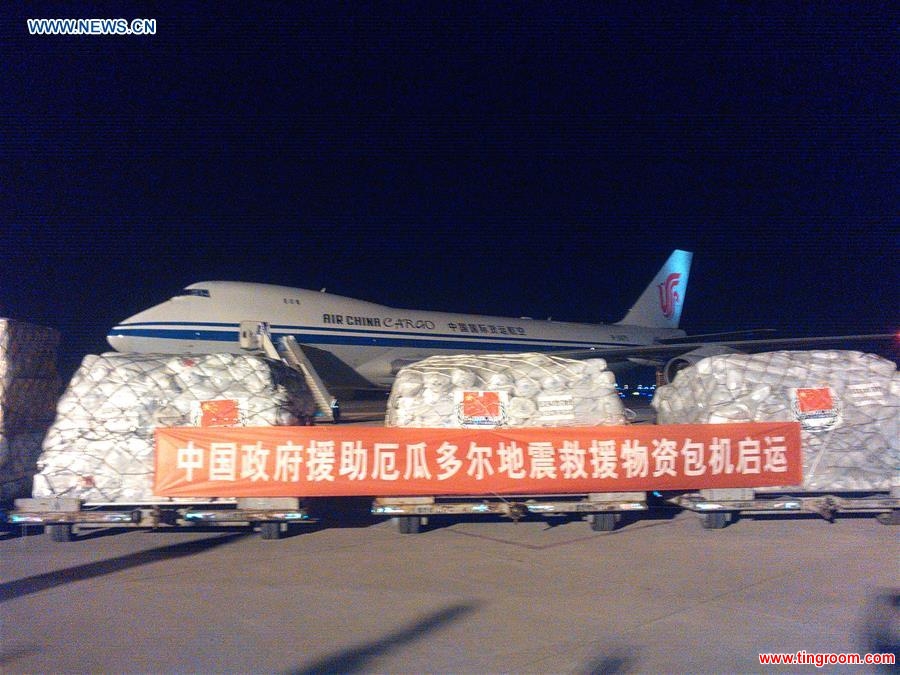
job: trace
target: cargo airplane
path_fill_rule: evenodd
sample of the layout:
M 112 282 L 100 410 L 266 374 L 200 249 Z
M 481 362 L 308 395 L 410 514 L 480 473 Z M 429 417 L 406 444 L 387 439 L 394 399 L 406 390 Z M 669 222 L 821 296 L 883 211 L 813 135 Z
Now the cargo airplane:
M 615 324 L 587 324 L 491 316 L 399 309 L 322 292 L 266 284 L 229 281 L 211 281 L 191 284 L 175 297 L 124 320 L 110 331 L 107 340 L 116 351 L 147 353 L 204 353 L 241 352 L 240 332 L 250 326 L 267 333 L 275 344 L 285 336 L 294 336 L 323 380 L 333 389 L 368 389 L 389 387 L 399 368 L 436 354 L 535 352 L 552 352 L 576 358 L 604 357 L 612 364 L 626 362 L 663 367 L 666 377 L 708 355 L 749 348 L 753 351 L 833 341 L 840 338 L 763 339 L 727 341 L 728 333 L 688 337 L 678 328 L 688 282 L 692 253 L 675 250 L 623 318 Z M 847 339 L 880 339 L 886 336 L 842 336 Z

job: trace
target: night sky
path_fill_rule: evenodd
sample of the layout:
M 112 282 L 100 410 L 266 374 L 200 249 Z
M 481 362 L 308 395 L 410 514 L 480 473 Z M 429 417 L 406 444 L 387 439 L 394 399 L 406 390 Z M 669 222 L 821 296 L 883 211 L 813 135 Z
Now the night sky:
M 318 289 L 400 307 L 594 322 L 619 320 L 674 247 L 695 252 L 681 326 L 692 333 L 772 326 L 786 335 L 895 331 L 898 322 L 898 127 L 898 14 L 889 3 L 672 3 L 214 3 L 207 4 L 5 3 L 0 15 L 0 315 L 55 326 L 63 333 L 61 368 L 72 368 L 84 354 L 106 351 L 105 334 L 113 324 L 199 280 L 222 279 L 266 282 Z M 156 18 L 155 36 L 31 36 L 26 18 L 120 18 Z

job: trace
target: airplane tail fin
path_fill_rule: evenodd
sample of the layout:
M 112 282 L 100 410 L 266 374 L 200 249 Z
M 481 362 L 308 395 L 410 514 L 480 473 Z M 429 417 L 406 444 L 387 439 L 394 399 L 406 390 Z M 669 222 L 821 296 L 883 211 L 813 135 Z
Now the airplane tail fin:
M 691 252 L 675 250 L 622 320 L 617 324 L 659 328 L 678 328 L 687 287 L 692 256 Z

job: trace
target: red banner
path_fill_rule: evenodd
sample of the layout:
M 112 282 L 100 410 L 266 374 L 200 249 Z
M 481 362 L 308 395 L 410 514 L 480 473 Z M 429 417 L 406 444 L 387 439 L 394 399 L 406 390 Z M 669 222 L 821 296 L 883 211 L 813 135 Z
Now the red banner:
M 156 495 L 174 497 L 393 496 L 581 493 L 795 485 L 802 482 L 800 424 L 793 422 L 706 425 L 653 425 L 485 430 L 392 428 L 353 426 L 309 427 L 167 428 L 156 431 Z

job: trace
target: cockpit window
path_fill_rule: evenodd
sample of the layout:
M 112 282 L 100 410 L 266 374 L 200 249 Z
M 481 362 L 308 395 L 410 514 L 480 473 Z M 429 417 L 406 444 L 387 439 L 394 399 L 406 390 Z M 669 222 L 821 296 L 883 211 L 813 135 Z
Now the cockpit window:
M 206 289 L 184 289 L 179 295 L 174 297 L 196 296 L 199 297 L 210 297 L 210 292 Z

